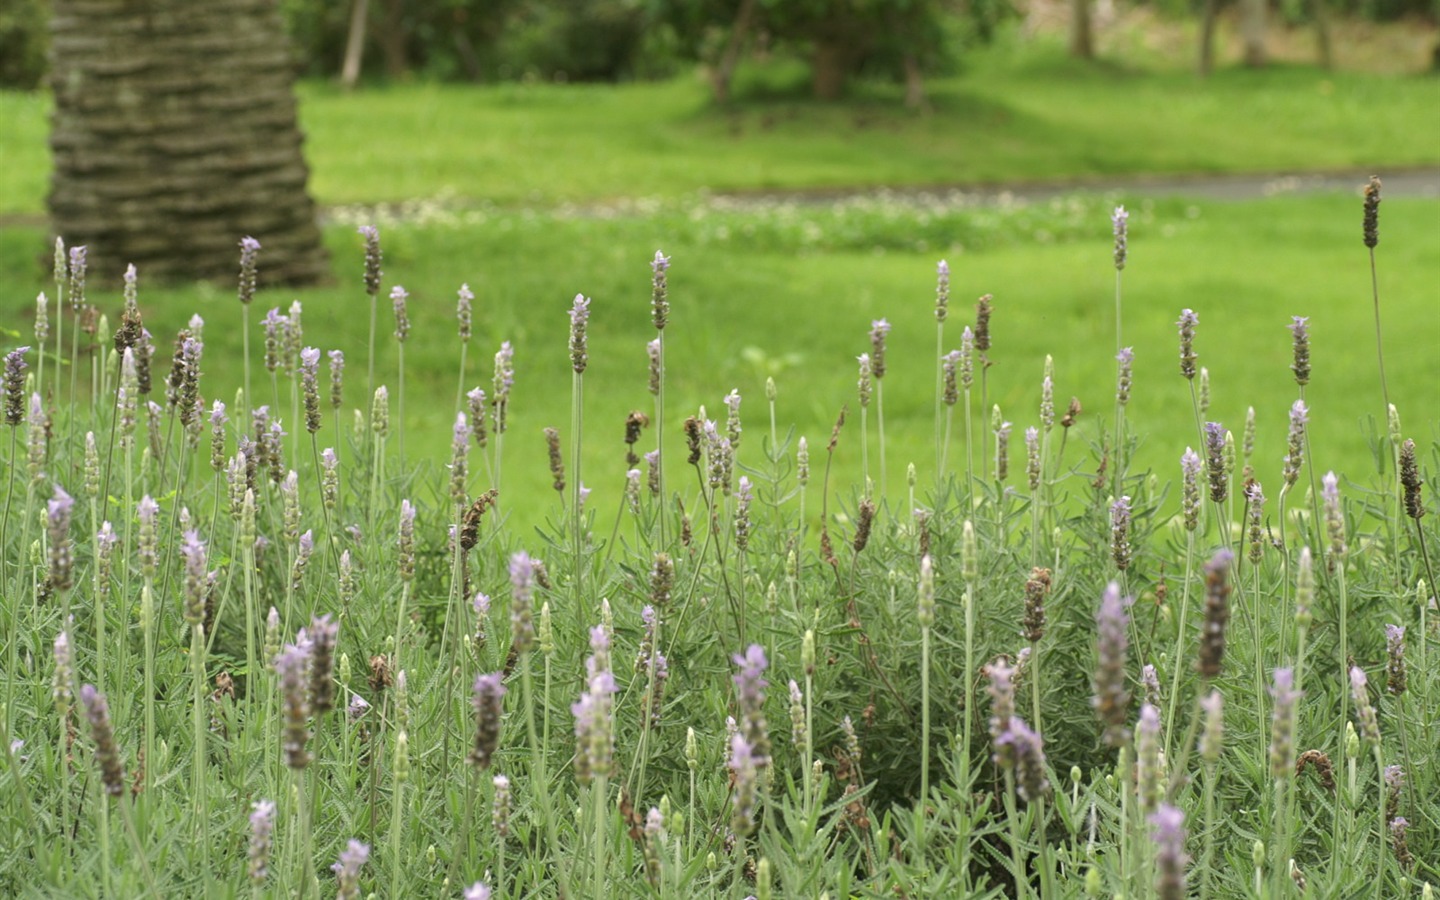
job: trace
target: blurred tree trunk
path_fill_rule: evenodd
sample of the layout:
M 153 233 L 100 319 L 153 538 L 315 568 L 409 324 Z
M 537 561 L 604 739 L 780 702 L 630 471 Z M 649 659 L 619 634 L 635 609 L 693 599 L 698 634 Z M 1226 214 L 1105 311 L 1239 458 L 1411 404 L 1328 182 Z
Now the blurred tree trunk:
M 348 89 L 353 89 L 359 78 L 362 66 L 368 18 L 368 0 L 354 0 L 349 26 L 340 82 Z
M 836 100 L 843 94 L 850 67 L 850 51 L 843 42 L 826 37 L 815 39 L 812 57 L 812 88 L 815 98 L 823 100 Z
M 1267 4 L 1266 0 L 1241 0 L 1241 22 L 1244 65 L 1254 68 L 1264 67 L 1268 61 L 1266 45 L 1266 26 Z
M 1090 0 L 1071 0 L 1071 18 L 1069 38 L 1069 53 L 1076 58 L 1089 59 L 1094 58 L 1093 33 Z
M 383 25 L 379 37 L 387 74 L 392 78 L 399 78 L 408 72 L 407 36 L 404 26 L 404 0 L 384 0 Z
M 905 79 L 905 106 L 909 109 L 923 109 L 926 104 L 926 98 L 923 74 L 919 59 L 914 53 L 906 52 L 903 57 L 903 63 Z
M 756 7 L 756 0 L 742 0 L 719 59 L 711 69 L 711 83 L 713 95 L 717 104 L 724 105 L 729 102 L 731 83 L 746 39 L 751 28 Z
M 1333 67 L 1333 54 L 1328 11 L 1326 5 L 1326 0 L 1312 0 L 1311 8 L 1316 29 L 1317 49 L 1320 65 L 1327 70 Z
M 70 244 L 86 244 L 96 279 L 117 280 L 126 263 L 135 263 L 144 279 L 235 278 L 241 236 L 254 235 L 265 246 L 261 273 L 268 281 L 317 282 L 329 273 L 307 181 L 292 89 L 293 71 L 276 0 L 54 0 L 52 22 L 54 113 L 50 142 L 54 160 L 49 206 L 54 230 Z
M 1213 70 L 1214 58 L 1214 38 L 1218 12 L 1219 0 L 1204 0 L 1201 15 L 1198 71 L 1202 77 L 1210 75 Z

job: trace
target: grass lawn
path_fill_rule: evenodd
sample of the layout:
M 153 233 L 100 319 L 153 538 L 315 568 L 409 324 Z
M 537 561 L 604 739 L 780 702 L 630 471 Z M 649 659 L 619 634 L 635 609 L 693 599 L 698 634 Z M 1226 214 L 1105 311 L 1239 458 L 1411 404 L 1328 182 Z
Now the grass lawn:
M 1043 43 L 980 50 L 962 75 L 931 81 L 932 113 L 919 115 L 902 109 L 897 88 L 862 84 L 846 104 L 820 104 L 804 99 L 804 71 L 783 62 L 745 72 L 740 87 L 754 98 L 732 113 L 715 109 L 699 77 L 630 85 L 396 85 L 347 94 L 321 82 L 301 85 L 300 97 L 316 196 L 325 203 L 398 201 L 445 194 L 515 206 L 636 196 L 672 197 L 702 190 L 812 189 L 888 185 L 974 184 L 1023 180 L 1102 178 L 1121 174 L 1265 171 L 1440 164 L 1440 80 L 1279 66 L 1267 71 L 1223 70 L 1204 83 L 1186 71 L 1128 69 L 1109 63 L 1083 66 L 1065 58 L 1053 44 Z M 41 212 L 48 169 L 45 96 L 0 93 L 0 214 Z

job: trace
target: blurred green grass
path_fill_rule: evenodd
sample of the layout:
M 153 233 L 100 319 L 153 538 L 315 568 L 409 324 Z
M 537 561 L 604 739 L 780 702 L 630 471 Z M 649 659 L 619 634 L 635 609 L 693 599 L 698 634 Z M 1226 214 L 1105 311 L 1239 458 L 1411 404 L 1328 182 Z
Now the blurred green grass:
M 322 203 L 387 202 L 444 195 L 514 206 L 641 196 L 672 197 L 693 192 L 957 184 L 1096 178 L 1121 174 L 1343 169 L 1440 163 L 1440 80 L 1278 66 L 1262 71 L 1222 70 L 1206 82 L 1151 59 L 1145 71 L 1109 63 L 1077 64 L 1052 43 L 1004 44 L 969 56 L 965 73 L 928 83 L 933 110 L 924 115 L 906 111 L 894 86 L 861 83 L 845 104 L 817 103 L 804 98 L 804 70 L 782 60 L 743 69 L 738 89 L 752 98 L 731 112 L 713 107 L 702 79 L 692 74 L 664 82 L 617 85 L 508 84 L 491 86 L 399 84 L 346 93 L 326 83 L 303 83 L 299 93 L 315 194 Z M 50 166 L 45 141 L 49 101 L 44 95 L 0 94 L 0 214 L 41 212 Z
M 718 419 L 724 394 L 734 387 L 745 397 L 742 465 L 762 465 L 766 376 L 777 380 L 780 430 L 808 436 L 817 461 L 841 405 L 853 411 L 837 452 L 835 484 L 846 492 L 860 481 L 854 356 L 867 351 L 870 320 L 885 316 L 893 325 L 885 399 L 890 498 L 899 503 L 908 462 L 918 465 L 921 495 L 933 481 L 934 268 L 947 255 L 953 275 L 946 348 L 955 347 L 980 292 L 995 296 L 990 397 L 1015 425 L 1011 484 L 1023 481 L 1022 429 L 1036 422 L 1044 357 L 1054 355 L 1057 405 L 1075 394 L 1086 407 L 1066 460 L 1094 469 L 1075 441 L 1093 441 L 1114 413 L 1114 280 L 1108 216 L 1112 200 L 1132 206 L 1130 260 L 1124 274 L 1124 335 L 1137 353 L 1129 425 L 1141 442 L 1134 466 L 1173 480 L 1181 451 L 1197 442 L 1186 382 L 1178 374 L 1174 321 L 1185 306 L 1199 311 L 1199 362 L 1210 369 L 1214 400 L 1209 416 L 1240 434 L 1247 406 L 1256 407 L 1256 476 L 1277 494 L 1289 406 L 1296 396 L 1290 366 L 1290 315 L 1311 316 L 1314 374 L 1308 390 L 1314 465 L 1366 483 L 1375 476 L 1364 424 L 1383 413 L 1375 356 L 1369 275 L 1356 196 L 1330 194 L 1234 203 L 1091 196 L 1045 204 L 953 212 L 938 225 L 976 236 L 972 245 L 914 247 L 912 233 L 936 230 L 935 211 L 893 202 L 764 208 L 735 214 L 683 203 L 605 217 L 493 211 L 469 222 L 438 213 L 426 224 L 383 224 L 385 285 L 403 284 L 411 293 L 405 429 L 410 456 L 441 467 L 448 457 L 459 345 L 454 322 L 455 290 L 467 281 L 478 297 L 466 386 L 489 386 L 493 352 L 502 339 L 515 343 L 517 375 L 503 477 L 508 509 L 521 525 L 537 525 L 554 509 L 540 429 L 554 424 L 569 444 L 568 306 L 577 291 L 593 298 L 582 476 L 607 527 L 624 482 L 623 420 L 629 409 L 651 410 L 644 343 L 654 336 L 649 314 L 649 261 L 658 247 L 671 256 L 671 324 L 667 332 L 667 447 L 683 459 L 679 422 L 702 404 Z M 1440 239 L 1434 202 L 1392 199 L 1382 207 L 1379 265 L 1390 393 L 1409 434 L 1425 442 L 1440 438 Z M 363 403 L 368 310 L 361 284 L 361 245 L 352 227 L 327 228 L 338 284 L 311 290 L 264 289 L 253 311 L 259 367 L 259 321 L 268 307 L 303 301 L 307 344 L 347 351 L 349 406 Z M 231 285 L 155 289 L 141 274 L 141 304 L 164 357 L 175 330 L 195 311 L 207 319 L 203 393 L 229 400 L 240 381 L 239 309 Z M 43 240 L 38 228 L 0 230 L 0 270 L 8 272 L 11 298 L 34 296 L 48 277 L 32 250 Z M 393 319 L 383 299 L 376 377 L 396 387 Z M 26 301 L 6 300 L 6 322 L 28 321 Z M 961 422 L 957 417 L 951 468 L 960 460 Z M 113 317 L 119 296 L 93 296 Z M 877 457 L 872 410 L 871 466 Z

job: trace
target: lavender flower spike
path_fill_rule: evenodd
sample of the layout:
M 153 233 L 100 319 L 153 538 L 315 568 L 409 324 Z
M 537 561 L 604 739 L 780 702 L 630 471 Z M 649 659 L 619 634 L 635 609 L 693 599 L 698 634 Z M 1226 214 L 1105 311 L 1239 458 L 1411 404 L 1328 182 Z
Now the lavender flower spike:
M 101 769 L 101 781 L 106 795 L 113 798 L 121 796 L 124 790 L 124 775 L 117 746 L 114 737 L 108 705 L 104 696 L 92 685 L 86 684 L 80 688 L 80 698 L 90 724 L 92 735 L 96 745 L 96 757 Z
M 731 659 L 740 669 L 733 677 L 738 705 L 741 713 L 741 731 L 754 758 L 757 766 L 762 768 L 769 763 L 770 742 L 764 713 L 765 689 L 769 684 L 763 677 L 768 665 L 763 647 L 757 644 L 751 644 L 744 655 L 735 654 Z
M 1148 819 L 1153 828 L 1152 835 L 1155 846 L 1156 892 L 1160 900 L 1183 900 L 1186 894 L 1185 873 L 1188 857 L 1184 851 L 1185 837 L 1184 814 L 1179 808 L 1163 803 Z
M 472 306 L 474 299 L 474 294 L 467 284 L 462 284 L 457 293 L 457 320 L 459 336 L 463 343 L 468 343 L 471 337 L 472 319 Z
M 731 737 L 729 767 L 734 779 L 731 828 L 738 836 L 746 836 L 755 830 L 756 799 L 758 792 L 758 766 L 750 746 L 743 735 L 737 733 Z
M 1377 745 L 1381 742 L 1376 712 L 1370 700 L 1367 688 L 1368 681 L 1363 671 L 1357 666 L 1352 666 L 1349 671 L 1351 690 L 1356 707 L 1356 715 L 1362 737 L 1369 743 Z
M 533 648 L 536 635 L 532 610 L 532 599 L 535 581 L 535 572 L 534 561 L 526 552 L 520 551 L 511 556 L 509 563 L 509 575 L 512 585 L 511 615 L 514 646 L 517 651 L 524 652 Z
M 255 803 L 249 819 L 251 831 L 248 854 L 248 875 L 251 881 L 257 885 L 262 883 L 268 878 L 268 864 L 271 850 L 276 808 L 274 802 L 267 800 L 262 800 Z
M 377 227 L 368 225 L 359 227 L 357 231 L 364 239 L 364 281 L 367 293 L 373 298 L 378 296 L 382 274 L 381 266 L 382 256 L 379 240 L 379 233 Z
M 360 870 L 368 860 L 370 851 L 369 846 L 355 839 L 350 839 L 345 850 L 340 853 L 339 860 L 330 867 L 337 877 L 338 885 L 337 900 L 360 900 L 359 880 Z
M 491 900 L 492 895 L 491 890 L 485 883 L 477 881 L 464 890 L 463 900 Z
M 407 309 L 408 293 L 402 286 L 396 285 L 392 290 L 390 295 L 396 322 L 396 326 L 394 334 L 399 343 L 404 344 L 407 340 L 410 328 Z
M 1093 702 L 1104 728 L 1103 738 L 1106 744 L 1115 748 L 1123 746 L 1129 738 L 1127 726 L 1130 694 L 1126 685 L 1126 662 L 1128 650 L 1128 604 L 1121 596 L 1118 583 L 1112 581 L 1105 590 L 1097 615 L 1098 639 L 1097 667 L 1094 680 L 1095 694 Z
M 257 284 L 257 257 L 261 247 L 260 242 L 252 237 L 248 236 L 241 239 L 239 245 L 241 250 L 238 298 L 242 304 L 248 305 L 253 299 Z
M 500 734 L 502 698 L 508 692 L 503 683 L 503 672 L 477 675 L 473 690 L 473 705 L 476 728 L 474 744 L 468 758 L 471 764 L 482 770 L 489 767 L 497 747 Z
M 47 502 L 47 534 L 50 546 L 49 551 L 50 585 L 57 590 L 67 590 L 73 586 L 73 555 L 69 533 L 74 500 L 64 489 L 57 484 L 52 499 Z
M 1128 213 L 1123 206 L 1117 206 L 1112 215 L 1112 226 L 1114 238 L 1114 257 L 1116 270 L 1124 270 L 1128 254 Z
M 1198 323 L 1198 315 L 1192 310 L 1187 308 L 1182 310 L 1177 324 L 1179 332 L 1180 354 L 1180 369 L 1182 376 L 1189 380 L 1193 380 L 1197 373 L 1196 363 L 1197 357 L 1194 351 L 1194 340 L 1196 327 Z
M 1272 717 L 1272 730 L 1270 752 L 1271 773 L 1274 778 L 1283 778 L 1293 770 L 1295 757 L 1294 738 L 1296 722 L 1296 708 L 1300 693 L 1294 689 L 1294 674 L 1291 668 L 1276 668 L 1273 677 L 1273 686 L 1270 692 L 1274 702 Z
M 282 747 L 285 753 L 287 766 L 293 769 L 301 769 L 307 766 L 310 759 L 305 747 L 309 737 L 307 722 L 310 712 L 309 698 L 307 694 L 306 675 L 309 655 L 303 647 L 291 644 L 286 646 L 274 660 L 274 668 L 279 676 L 284 705 L 284 728 L 282 736 Z
M 7 354 L 5 359 L 3 381 L 5 424 L 16 427 L 25 421 L 25 400 L 24 395 L 26 363 L 24 357 L 30 347 L 20 347 Z
M 887 372 L 885 348 L 886 337 L 891 329 L 891 324 L 884 318 L 872 321 L 872 328 L 870 332 L 870 338 L 872 349 L 871 355 L 872 371 L 875 379 L 881 380 Z
M 1388 623 L 1385 627 L 1387 650 L 1387 692 L 1397 696 L 1407 692 L 1407 671 L 1405 659 L 1405 627 Z
M 588 365 L 587 336 L 587 325 L 590 312 L 590 299 L 578 293 L 574 299 L 570 313 L 571 326 L 569 344 L 572 367 L 576 374 L 582 374 Z

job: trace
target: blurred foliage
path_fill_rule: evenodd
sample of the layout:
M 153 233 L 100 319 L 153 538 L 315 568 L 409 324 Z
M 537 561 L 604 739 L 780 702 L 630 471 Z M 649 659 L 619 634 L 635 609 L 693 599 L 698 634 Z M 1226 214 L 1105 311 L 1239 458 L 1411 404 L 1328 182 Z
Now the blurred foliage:
M 369 0 L 363 72 L 365 78 L 417 77 L 453 81 L 559 80 L 610 81 L 668 76 L 689 61 L 713 62 L 727 41 L 743 0 Z M 1023 10 L 1023 0 L 755 0 L 745 45 L 753 51 L 792 54 L 816 63 L 819 49 L 829 48 L 829 64 L 842 66 L 846 74 L 899 78 L 907 55 L 928 75 L 952 72 L 965 48 L 987 40 L 1004 20 Z M 303 76 L 323 78 L 337 77 L 343 61 L 354 0 L 278 0 Z M 49 0 L 5 0 L 0 5 L 0 87 L 28 89 L 42 85 L 47 69 Z M 1338 0 L 1332 10 L 1374 21 L 1440 17 L 1440 0 Z M 1192 15 L 1197 5 L 1188 0 L 1140 0 L 1171 17 Z M 1308 4 L 1297 0 L 1271 0 L 1277 13 L 1291 23 L 1308 19 Z
M 48 0 L 6 0 L 0 7 L 0 86 L 27 89 L 41 85 L 47 70 L 48 32 Z

